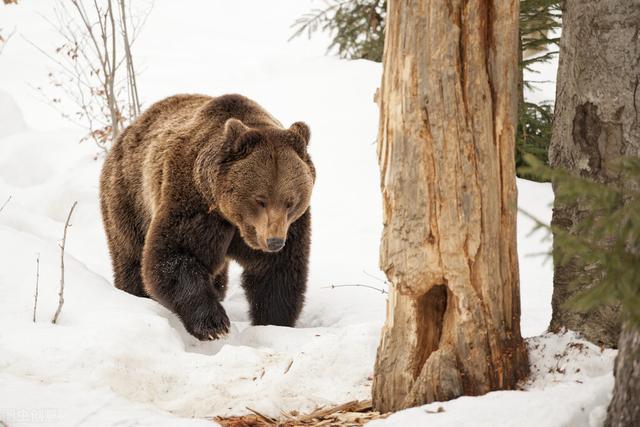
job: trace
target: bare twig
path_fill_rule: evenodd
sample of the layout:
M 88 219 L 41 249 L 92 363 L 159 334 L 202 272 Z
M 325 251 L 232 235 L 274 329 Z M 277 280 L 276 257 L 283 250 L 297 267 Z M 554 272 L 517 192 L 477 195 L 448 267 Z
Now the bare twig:
M 62 62 L 46 52 L 46 51 L 38 46 L 30 40 L 23 35 L 21 35 L 22 39 L 32 46 L 58 66 L 60 67 L 60 70 L 64 72 L 67 76 L 67 77 L 76 79 L 77 78 L 77 77 L 74 71 L 70 69 Z M 81 79 L 77 79 L 79 82 L 87 86 L 88 89 L 90 89 L 89 85 Z
M 83 5 L 79 0 L 70 0 L 81 19 L 89 39 L 92 43 L 102 72 L 102 91 L 108 108 L 111 124 L 111 132 L 113 141 L 117 138 L 119 131 L 119 112 L 117 107 L 116 98 L 114 91 L 114 82 L 116 70 L 116 48 L 115 25 L 111 0 L 108 1 L 106 10 L 103 12 L 96 0 L 93 3 L 97 15 L 99 34 L 96 34 L 90 20 L 89 15 Z M 111 51 L 109 47 L 109 34 L 111 35 Z M 109 26 L 110 22 L 112 31 L 109 33 Z
M 292 358 L 291 360 L 287 366 L 283 373 L 284 374 L 288 373 L 290 369 L 293 364 L 294 360 Z
M 37 266 L 36 271 L 36 281 L 34 298 L 33 315 L 33 321 L 35 324 L 36 320 L 36 314 L 38 298 L 39 284 L 39 270 L 40 258 L 40 254 L 38 254 L 36 262 Z
M 131 43 L 129 39 L 126 10 L 125 5 L 125 0 L 119 0 L 121 25 L 121 30 L 123 41 L 123 45 L 125 53 L 125 57 L 127 66 L 127 74 L 129 99 L 129 103 L 133 110 L 133 115 L 137 117 L 140 113 L 140 102 L 138 98 L 136 75 L 133 63 L 133 58 L 131 52 Z
M 46 103 L 61 113 L 63 117 L 75 123 L 81 122 L 88 132 L 81 141 L 92 139 L 100 149 L 106 151 L 110 142 L 115 140 L 126 124 L 140 114 L 141 106 L 138 94 L 138 83 L 133 59 L 132 46 L 148 13 L 143 15 L 142 21 L 131 15 L 131 1 L 123 0 L 94 0 L 90 1 L 74 0 L 57 0 L 53 9 L 54 17 L 41 16 L 62 37 L 62 44 L 51 54 L 39 47 L 34 46 L 57 66 L 55 71 L 49 73 L 49 82 L 57 96 L 47 96 L 42 88 L 38 88 Z M 74 111 L 64 111 L 68 104 L 73 105 Z M 62 98 L 58 93 L 66 95 Z
M 363 270 L 363 273 L 371 278 L 372 278 L 386 285 L 388 284 L 387 280 L 386 279 L 382 279 L 370 273 L 365 270 Z
M 61 257 L 60 261 L 61 271 L 61 275 L 58 306 L 51 323 L 56 323 L 62 309 L 64 302 L 64 287 L 65 283 L 64 278 L 64 258 L 65 246 L 66 242 L 67 230 L 69 226 L 69 222 L 73 212 L 77 204 L 75 200 L 69 212 L 69 213 L 65 222 L 63 237 L 61 245 Z
M 8 42 L 14 34 L 15 33 L 15 29 L 14 29 L 5 37 L 3 37 L 0 33 L 0 54 L 2 53 Z
M 5 202 L 0 206 L 0 212 L 2 212 L 2 211 L 9 202 L 11 200 L 12 196 L 9 196 Z
M 346 284 L 336 285 L 332 284 L 332 285 L 325 287 L 322 288 L 325 289 L 331 289 L 345 287 L 362 287 L 370 289 L 375 290 L 383 294 L 388 294 L 388 291 L 387 291 L 383 289 L 368 285 L 364 284 Z
M 111 49 L 112 55 L 112 62 L 110 67 L 111 73 L 109 81 L 109 87 L 111 95 L 111 100 L 110 105 L 112 121 L 112 137 L 114 142 L 119 134 L 119 123 L 121 119 L 121 115 L 116 102 L 115 88 L 114 87 L 116 75 L 116 63 L 117 59 L 116 46 L 116 34 L 115 21 L 113 13 L 112 0 L 108 0 L 107 5 L 108 5 L 106 14 L 108 14 L 111 28 L 111 37 L 112 45 Z

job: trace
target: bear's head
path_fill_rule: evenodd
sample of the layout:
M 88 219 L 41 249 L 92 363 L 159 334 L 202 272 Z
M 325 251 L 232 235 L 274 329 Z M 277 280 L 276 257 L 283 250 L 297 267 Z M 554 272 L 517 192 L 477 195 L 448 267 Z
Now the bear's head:
M 222 146 L 214 155 L 215 161 L 201 167 L 200 178 L 212 192 L 211 197 L 215 208 L 230 222 L 237 227 L 245 243 L 253 249 L 268 252 L 278 252 L 285 245 L 289 227 L 308 210 L 315 177 L 315 170 L 307 152 L 311 132 L 305 123 L 295 122 L 289 129 L 273 128 L 254 129 L 247 126 L 238 119 L 232 118 L 225 122 Z

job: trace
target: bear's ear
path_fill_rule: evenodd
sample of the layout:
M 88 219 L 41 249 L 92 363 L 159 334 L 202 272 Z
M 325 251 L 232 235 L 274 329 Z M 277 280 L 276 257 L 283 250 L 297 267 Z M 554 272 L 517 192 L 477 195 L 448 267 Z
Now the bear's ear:
M 222 160 L 225 162 L 238 160 L 247 156 L 256 144 L 262 140 L 262 135 L 258 130 L 252 129 L 243 124 L 239 119 L 231 118 L 225 122 L 224 133 L 224 140 Z
M 245 132 L 250 129 L 242 123 L 239 119 L 234 118 L 230 118 L 225 122 L 224 129 L 224 137 L 225 141 L 235 141 Z
M 289 129 L 289 131 L 293 132 L 300 136 L 303 140 L 306 146 L 308 144 L 310 140 L 310 130 L 309 126 L 305 123 L 300 121 L 301 122 L 296 122 L 291 125 Z

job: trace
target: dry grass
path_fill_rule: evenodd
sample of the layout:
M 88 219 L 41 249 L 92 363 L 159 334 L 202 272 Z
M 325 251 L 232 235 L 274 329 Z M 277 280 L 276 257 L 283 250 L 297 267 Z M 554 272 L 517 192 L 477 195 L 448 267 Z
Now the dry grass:
M 295 412 L 283 413 L 279 419 L 275 419 L 266 416 L 250 408 L 246 408 L 255 415 L 250 415 L 234 417 L 218 417 L 214 420 L 224 427 L 308 427 L 325 426 L 329 427 L 346 426 L 361 426 L 370 421 L 381 418 L 385 418 L 389 414 L 381 414 L 372 410 L 371 400 L 365 401 L 352 401 L 344 404 L 333 406 L 321 407 L 310 413 L 302 415 Z

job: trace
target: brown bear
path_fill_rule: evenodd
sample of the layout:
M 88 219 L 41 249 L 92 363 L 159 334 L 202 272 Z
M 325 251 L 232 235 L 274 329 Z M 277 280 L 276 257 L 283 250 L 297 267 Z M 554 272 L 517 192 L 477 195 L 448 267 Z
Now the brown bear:
M 229 320 L 220 302 L 226 292 L 228 259 L 235 260 L 243 267 L 242 286 L 248 299 L 252 324 L 293 326 L 302 308 L 307 279 L 310 238 L 310 198 L 315 179 L 315 169 L 307 151 L 311 131 L 305 123 L 297 122 L 286 129 L 257 103 L 245 97 L 233 94 L 216 97 L 197 95 L 179 95 L 167 98 L 153 105 L 123 131 L 107 155 L 100 182 L 101 207 L 114 273 L 114 286 L 135 295 L 151 297 L 178 315 L 189 333 L 202 340 L 215 339 L 228 332 Z

